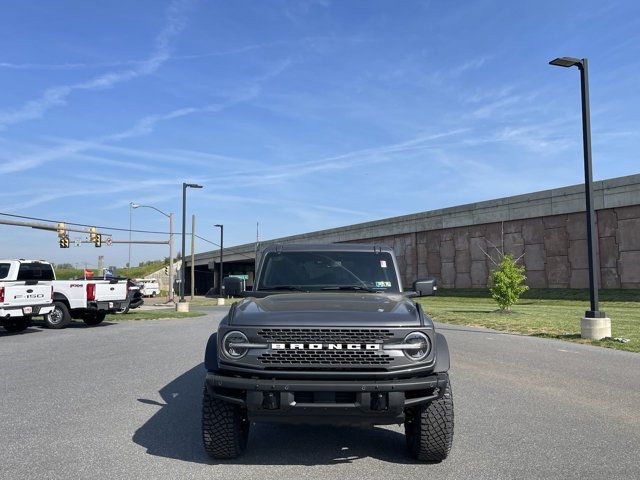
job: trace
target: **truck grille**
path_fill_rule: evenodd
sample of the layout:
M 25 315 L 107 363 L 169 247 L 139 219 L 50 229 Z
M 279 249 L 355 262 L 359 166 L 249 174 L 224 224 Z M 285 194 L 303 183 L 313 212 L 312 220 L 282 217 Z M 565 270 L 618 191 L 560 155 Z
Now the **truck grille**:
M 369 351 L 354 351 L 318 350 L 313 351 L 305 350 L 285 350 L 276 352 L 260 354 L 259 358 L 260 362 L 266 366 L 299 367 L 340 367 L 385 366 L 392 362 L 393 358 L 386 354 Z
M 390 330 L 384 329 L 365 329 L 331 328 L 262 328 L 256 333 L 267 342 L 274 343 L 381 343 L 395 335 Z

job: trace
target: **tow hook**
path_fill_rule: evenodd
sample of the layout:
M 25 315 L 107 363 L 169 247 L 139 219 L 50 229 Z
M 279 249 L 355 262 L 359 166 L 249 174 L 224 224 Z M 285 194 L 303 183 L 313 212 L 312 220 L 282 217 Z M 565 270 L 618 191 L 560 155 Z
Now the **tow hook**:
M 263 399 L 262 407 L 267 410 L 278 410 L 280 401 L 279 394 L 274 392 L 265 392 Z

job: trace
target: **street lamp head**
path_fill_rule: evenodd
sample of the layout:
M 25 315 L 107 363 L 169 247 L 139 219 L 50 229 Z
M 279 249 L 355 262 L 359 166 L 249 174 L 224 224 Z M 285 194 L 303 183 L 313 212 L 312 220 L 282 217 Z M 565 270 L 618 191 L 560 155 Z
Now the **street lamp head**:
M 191 188 L 195 188 L 199 189 L 203 188 L 203 186 L 196 184 L 186 184 L 185 183 L 186 187 Z
M 224 226 L 220 224 L 216 224 L 213 226 L 221 228 L 222 227 Z
M 136 209 L 140 207 L 140 205 L 132 202 L 130 204 L 131 208 Z
M 581 67 L 583 63 L 581 59 L 570 57 L 559 57 L 549 62 L 550 65 L 565 67 L 569 67 L 576 66 Z

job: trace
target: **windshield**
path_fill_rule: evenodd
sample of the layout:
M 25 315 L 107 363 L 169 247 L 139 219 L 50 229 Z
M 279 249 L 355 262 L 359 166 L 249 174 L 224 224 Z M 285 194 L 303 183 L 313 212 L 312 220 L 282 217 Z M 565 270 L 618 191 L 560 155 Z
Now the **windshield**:
M 265 257 L 261 276 L 258 287 L 259 290 L 283 289 L 298 290 L 354 290 L 400 292 L 392 257 L 389 253 L 335 251 L 319 252 L 306 252 L 290 252 L 270 253 Z

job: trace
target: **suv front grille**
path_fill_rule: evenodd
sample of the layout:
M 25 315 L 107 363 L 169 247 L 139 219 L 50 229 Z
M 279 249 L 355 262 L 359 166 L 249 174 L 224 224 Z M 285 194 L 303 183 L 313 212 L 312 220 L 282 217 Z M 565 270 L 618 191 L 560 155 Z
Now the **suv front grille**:
M 360 329 L 338 328 L 262 328 L 256 333 L 267 342 L 276 343 L 381 343 L 394 336 L 390 330 L 384 329 Z
M 348 351 L 326 350 L 284 350 L 271 353 L 265 353 L 259 356 L 259 359 L 262 364 L 268 366 L 288 366 L 295 367 L 318 366 L 336 367 L 345 366 L 353 367 L 362 366 L 382 366 L 387 365 L 393 361 L 393 358 L 386 354 L 380 353 L 373 351 Z

